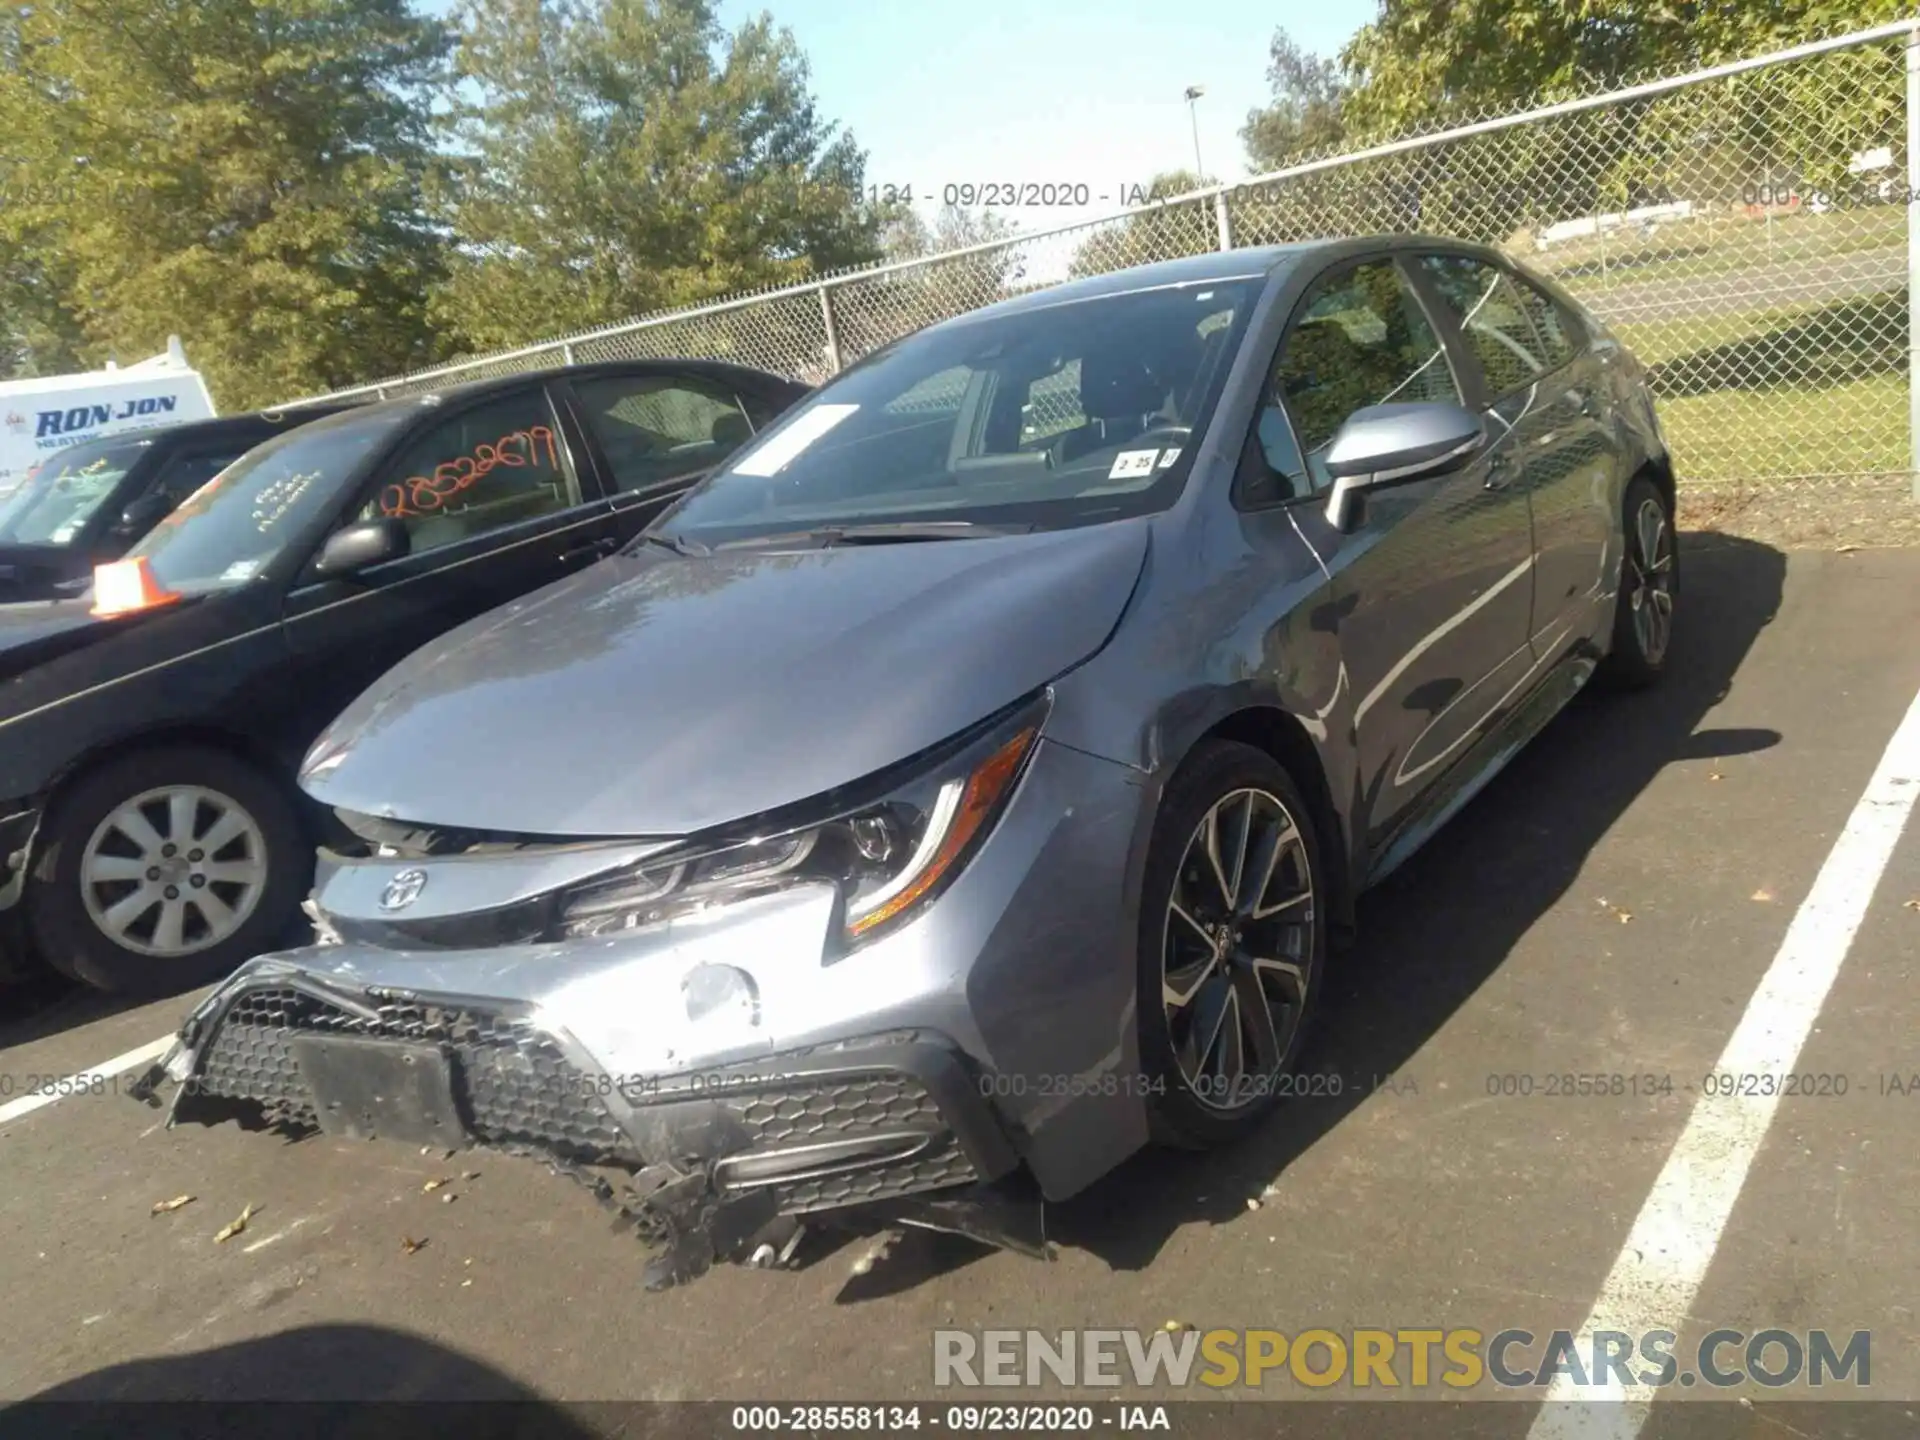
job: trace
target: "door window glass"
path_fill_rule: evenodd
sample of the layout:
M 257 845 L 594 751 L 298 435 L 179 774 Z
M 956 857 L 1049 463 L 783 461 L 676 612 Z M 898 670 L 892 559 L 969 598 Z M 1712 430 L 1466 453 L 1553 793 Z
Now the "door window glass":
M 1293 425 L 1291 435 L 1278 413 L 1263 414 L 1257 430 L 1270 465 L 1277 475 L 1298 483 L 1302 464 L 1313 490 L 1326 488 L 1323 453 L 1351 414 L 1362 408 L 1383 403 L 1460 402 L 1460 393 L 1440 342 L 1396 263 L 1378 260 L 1321 280 L 1305 297 L 1277 356 L 1268 403 L 1282 404 Z
M 1530 383 L 1560 363 L 1536 328 L 1526 293 L 1503 269 L 1468 257 L 1432 255 L 1422 257 L 1421 263 L 1453 314 L 1480 365 L 1491 397 L 1498 397 Z M 1573 353 L 1568 345 L 1565 359 Z
M 610 466 L 616 489 L 625 492 L 642 491 L 699 475 L 722 461 L 749 439 L 772 416 L 766 407 L 736 395 L 732 390 L 695 379 L 653 375 L 613 376 L 576 380 L 573 387 Z
M 543 390 L 530 389 L 503 396 L 466 409 L 438 423 L 405 448 L 386 470 L 359 519 L 397 518 L 406 524 L 414 554 L 567 509 L 579 502 L 566 467 L 551 407 Z

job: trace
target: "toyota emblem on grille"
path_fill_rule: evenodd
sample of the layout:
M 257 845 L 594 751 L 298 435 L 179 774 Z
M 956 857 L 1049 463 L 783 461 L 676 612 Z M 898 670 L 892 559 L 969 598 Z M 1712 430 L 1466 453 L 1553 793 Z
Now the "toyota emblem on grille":
M 389 881 L 383 890 L 379 903 L 383 910 L 394 911 L 403 909 L 414 903 L 423 891 L 428 881 L 428 874 L 422 869 L 408 869 L 396 873 Z

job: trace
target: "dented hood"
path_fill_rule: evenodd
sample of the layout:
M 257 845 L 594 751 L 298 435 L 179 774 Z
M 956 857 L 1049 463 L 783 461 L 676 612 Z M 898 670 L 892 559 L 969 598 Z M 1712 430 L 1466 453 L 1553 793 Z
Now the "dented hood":
M 570 837 L 684 835 L 816 796 L 916 754 L 1054 679 L 1103 647 L 1131 596 L 1147 551 L 1148 522 L 1135 520 L 1037 534 L 789 551 L 748 549 L 694 558 L 653 551 L 614 558 L 456 630 L 403 662 L 340 716 L 309 752 L 301 783 L 322 804 L 436 826 Z

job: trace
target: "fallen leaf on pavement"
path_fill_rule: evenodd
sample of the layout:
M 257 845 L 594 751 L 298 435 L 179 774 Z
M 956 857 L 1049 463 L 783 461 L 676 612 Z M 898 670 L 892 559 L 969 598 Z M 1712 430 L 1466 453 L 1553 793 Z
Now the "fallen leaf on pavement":
M 1165 1322 L 1163 1329 L 1168 1333 L 1179 1333 L 1193 1328 L 1189 1322 L 1171 1319 Z
M 449 1192 L 441 1196 L 442 1203 L 447 1204 L 451 1204 L 458 1198 L 456 1193 Z
M 155 1216 L 175 1211 L 194 1201 L 197 1197 L 190 1194 L 184 1194 L 171 1199 L 157 1202 L 151 1207 L 150 1213 Z
M 431 1193 L 451 1183 L 451 1176 L 428 1180 L 422 1187 L 422 1193 Z
M 1915 898 L 1904 902 L 1904 908 L 1920 912 L 1920 898 Z
M 1774 898 L 1771 891 L 1764 888 L 1755 891 L 1750 898 L 1754 901 L 1759 902 L 1771 902 Z
M 428 1241 L 424 1239 L 417 1240 L 409 1237 L 403 1237 L 401 1244 L 403 1253 L 410 1254 L 416 1253 L 427 1245 Z
M 249 1202 L 235 1219 L 221 1229 L 214 1237 L 215 1243 L 222 1243 L 245 1231 L 252 1216 L 257 1212 L 257 1208 Z
M 1710 781 L 1719 781 L 1724 777 L 1720 772 L 1714 771 L 1709 773 L 1708 777 Z

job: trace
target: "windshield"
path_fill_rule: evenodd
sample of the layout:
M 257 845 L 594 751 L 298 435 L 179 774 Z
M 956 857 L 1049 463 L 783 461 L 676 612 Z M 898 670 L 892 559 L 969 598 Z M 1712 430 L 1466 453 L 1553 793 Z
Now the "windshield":
M 128 553 L 129 558 L 147 556 L 157 580 L 168 589 L 190 592 L 241 585 L 257 577 L 313 518 L 338 501 L 340 487 L 362 459 L 401 423 L 411 410 L 398 406 L 391 410 L 357 412 L 290 431 L 251 450 L 196 491 Z
M 830 382 L 687 496 L 659 523 L 661 533 L 710 544 L 807 528 L 908 520 L 1047 526 L 1104 520 L 1164 507 L 1178 491 L 1263 282 L 1258 276 L 1104 295 L 943 326 L 900 341 Z
M 66 545 L 74 538 L 114 492 L 119 483 L 151 445 L 151 441 L 119 438 L 78 443 L 46 459 L 10 496 L 0 502 L 0 543 Z

